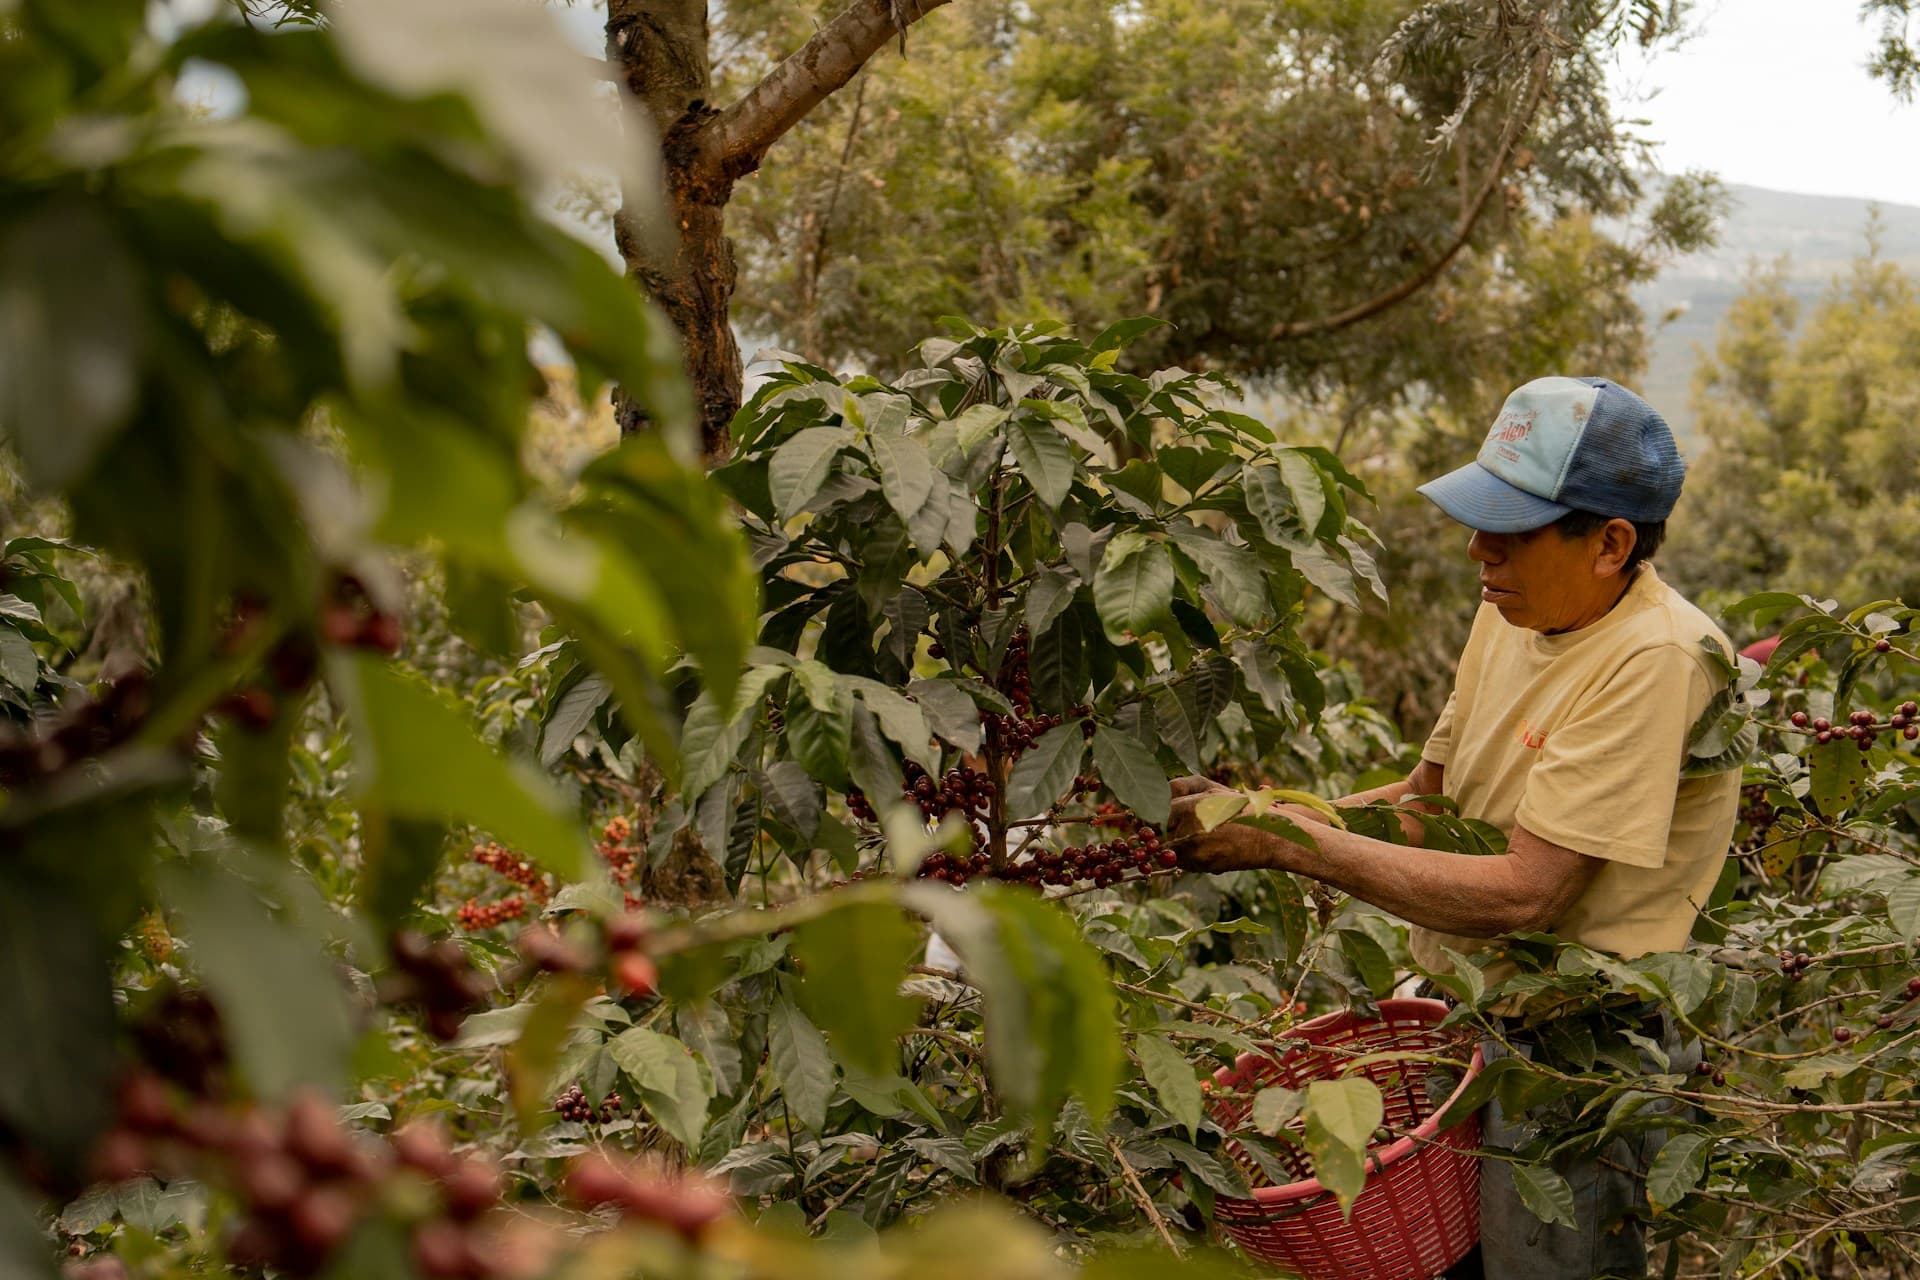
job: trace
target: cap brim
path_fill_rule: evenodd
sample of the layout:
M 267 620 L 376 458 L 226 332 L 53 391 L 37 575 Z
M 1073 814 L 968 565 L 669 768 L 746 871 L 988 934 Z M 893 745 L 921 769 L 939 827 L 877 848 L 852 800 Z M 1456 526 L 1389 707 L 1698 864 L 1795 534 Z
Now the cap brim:
M 1518 488 L 1495 475 L 1476 462 L 1472 462 L 1418 488 L 1418 492 L 1436 504 L 1453 519 L 1469 528 L 1490 532 L 1521 532 L 1542 528 L 1569 513 L 1573 508 L 1546 500 Z

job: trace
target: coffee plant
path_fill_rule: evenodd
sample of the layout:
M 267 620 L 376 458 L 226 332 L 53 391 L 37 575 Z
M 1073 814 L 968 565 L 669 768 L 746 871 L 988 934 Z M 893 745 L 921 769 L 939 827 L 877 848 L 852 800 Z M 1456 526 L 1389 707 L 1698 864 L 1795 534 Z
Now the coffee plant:
M 0 1273 L 30 1277 L 1011 1276 L 1241 1275 L 1210 1221 L 1217 1199 L 1307 1167 L 1350 1203 L 1385 1127 L 1379 1087 L 1361 1075 L 1239 1096 L 1212 1079 L 1242 1054 L 1284 1052 L 1304 1016 L 1375 1005 L 1413 970 L 1398 922 L 1287 875 L 1185 876 L 1168 847 L 1169 775 L 1202 772 L 1234 786 L 1202 815 L 1309 839 L 1307 814 L 1394 839 L 1398 815 L 1338 800 L 1405 773 L 1415 759 L 1344 668 L 1300 642 L 1301 618 L 1383 593 L 1350 503 L 1367 495 L 1331 453 L 1279 443 L 1213 375 L 1117 371 L 1143 320 L 1083 340 L 1057 327 L 953 328 L 889 382 L 777 354 L 711 475 L 696 463 L 673 337 L 597 254 L 554 229 L 530 197 L 564 164 L 620 163 L 606 111 L 528 89 L 527 65 L 573 66 L 535 5 L 468 0 L 459 60 L 440 56 L 423 0 L 342 7 L 333 26 L 188 25 L 166 5 L 0 0 L 0 421 L 17 490 L 0 563 Z M 1427 1054 L 1443 1087 L 1516 997 L 1548 1005 L 1547 1050 L 1482 1072 L 1454 1114 L 1494 1096 L 1539 1120 L 1505 1159 L 1539 1217 L 1568 1220 L 1567 1157 L 1662 1130 L 1644 1208 L 1676 1274 L 1910 1274 L 1916 1263 L 1914 1042 L 1920 1039 L 1920 684 L 1912 608 L 1769 592 L 1736 609 L 1732 625 L 1780 628 L 1768 666 L 1742 665 L 1696 734 L 1697 768 L 1747 770 L 1737 848 L 1687 951 L 1622 960 L 1526 934 L 1440 976 L 1464 1052 Z M 545 379 L 527 354 L 536 327 L 591 387 L 616 378 L 652 424 L 560 480 L 527 467 L 525 430 Z M 1422 816 L 1429 847 L 1497 853 L 1502 836 L 1445 808 Z M 1685 1052 L 1648 1074 L 1650 1004 L 1682 1028 Z M 218 110 L 177 102 L 187 66 L 233 86 Z
M 9 707 L 0 834 L 0 1266 L 8 1275 L 537 1275 L 560 1272 L 938 1274 L 959 1257 L 1010 1276 L 1056 1273 L 1058 1238 L 1001 1210 L 963 1208 L 843 1260 L 807 1232 L 899 1217 L 953 1186 L 1005 1179 L 1066 1110 L 1086 1144 L 1107 1115 L 1124 1063 L 1105 970 L 1068 918 L 1035 899 L 887 880 L 760 911 L 628 910 L 638 845 L 605 814 L 604 870 L 589 860 L 587 804 L 517 752 L 513 671 L 603 686 L 618 700 L 616 774 L 663 777 L 695 814 L 730 759 L 736 705 L 760 714 L 772 680 L 753 661 L 757 565 L 722 492 L 691 463 L 688 405 L 670 334 L 601 258 L 552 227 L 526 194 L 608 136 L 598 103 L 570 116 L 524 73 L 528 59 L 571 60 L 527 5 L 476 2 L 457 63 L 421 41 L 422 5 L 352 6 L 329 26 L 275 31 L 123 1 L 85 9 L 24 0 L 0 6 L 0 420 L 20 486 L 143 604 L 139 627 L 87 616 L 61 541 L 28 531 L 6 543 L 0 671 Z M 526 470 L 519 446 L 542 380 L 526 353 L 534 325 L 563 347 L 587 387 L 611 376 L 645 404 L 652 426 L 554 487 Z M 903 711 L 918 704 L 869 675 L 848 735 L 847 766 L 891 816 Z M 922 975 L 965 1032 L 928 1020 L 899 983 L 918 933 L 901 906 L 939 920 L 972 981 Z M 479 849 L 478 873 L 509 876 L 522 898 L 465 913 L 437 899 L 449 851 Z M 767 1138 L 806 1155 L 786 1217 L 751 1184 Z M 439 584 L 434 604 L 463 647 L 430 653 L 409 615 L 409 572 Z M 216 110 L 182 107 L 175 88 L 189 65 L 232 86 Z M 929 1125 L 908 1156 L 855 1134 L 899 1116 Z M 1169 553 L 1153 550 L 1130 616 L 1142 641 L 1159 625 L 1151 584 Z M 992 694 L 1009 743 L 1032 728 L 1009 689 Z M 507 693 L 480 707 L 424 676 L 480 671 L 468 694 Z M 631 815 L 651 840 L 675 840 L 683 826 L 649 810 Z M 751 1024 L 705 995 L 723 986 L 758 1000 Z M 1002 775 L 988 822 L 1004 859 L 1010 814 Z M 519 648 L 530 609 L 546 632 L 531 656 Z M 548 717 L 547 761 L 570 746 Z M 983 1054 L 1001 1089 L 978 1088 Z M 1125 1256 L 1088 1269 L 1126 1275 Z

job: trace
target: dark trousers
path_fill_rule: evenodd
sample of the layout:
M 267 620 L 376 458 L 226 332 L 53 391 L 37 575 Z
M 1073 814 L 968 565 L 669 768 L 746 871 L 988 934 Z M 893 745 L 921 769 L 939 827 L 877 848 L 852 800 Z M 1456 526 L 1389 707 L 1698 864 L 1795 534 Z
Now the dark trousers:
M 1598 1155 L 1562 1157 L 1552 1166 L 1573 1188 L 1575 1228 L 1541 1222 L 1521 1202 L 1509 1162 L 1485 1158 L 1481 1167 L 1480 1246 L 1446 1274 L 1450 1280 L 1637 1280 L 1647 1276 L 1648 1258 L 1642 1215 L 1646 1209 L 1644 1174 L 1667 1138 L 1666 1130 L 1648 1130 L 1616 1138 Z M 1551 1104 L 1517 1116 L 1508 1116 L 1496 1098 L 1482 1114 L 1483 1146 L 1493 1150 L 1515 1150 L 1540 1131 L 1569 1121 Z M 1697 1043 L 1687 1044 L 1662 1024 L 1659 1040 L 1669 1059 L 1665 1072 L 1688 1073 L 1701 1056 Z M 1525 1056 L 1533 1058 L 1538 1050 L 1525 1030 L 1517 1028 L 1501 1033 Z M 1486 1061 L 1510 1055 L 1506 1046 L 1492 1039 L 1483 1043 Z M 1663 1071 L 1656 1058 L 1642 1051 L 1648 1074 Z M 1669 1105 L 1656 1101 L 1647 1110 L 1672 1110 Z

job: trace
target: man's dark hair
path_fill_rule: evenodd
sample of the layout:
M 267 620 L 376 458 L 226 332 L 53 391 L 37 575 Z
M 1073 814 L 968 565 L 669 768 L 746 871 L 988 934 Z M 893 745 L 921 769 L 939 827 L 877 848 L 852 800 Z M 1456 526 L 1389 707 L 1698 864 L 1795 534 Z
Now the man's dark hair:
M 1636 543 L 1622 569 L 1622 576 L 1630 576 L 1641 563 L 1651 559 L 1664 539 L 1666 530 L 1666 521 L 1653 522 L 1630 521 L 1636 533 Z M 1570 540 L 1585 537 L 1602 528 L 1613 518 L 1576 509 L 1563 516 L 1550 527 L 1555 528 L 1562 538 Z

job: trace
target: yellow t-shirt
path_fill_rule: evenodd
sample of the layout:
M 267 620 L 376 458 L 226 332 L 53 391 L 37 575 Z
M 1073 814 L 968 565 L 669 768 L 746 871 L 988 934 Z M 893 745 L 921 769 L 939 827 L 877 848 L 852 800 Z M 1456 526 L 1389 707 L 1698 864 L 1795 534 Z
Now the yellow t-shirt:
M 1550 636 L 1506 623 L 1493 605 L 1482 604 L 1461 659 L 1453 693 L 1421 755 L 1445 768 L 1444 787 L 1463 817 L 1482 820 L 1511 835 L 1516 826 L 1607 863 L 1552 930 L 1561 937 L 1624 958 L 1683 946 L 1721 871 L 1737 817 L 1740 771 L 1682 779 L 1690 730 L 1723 682 L 1700 645 L 1707 636 L 1731 656 L 1731 644 L 1703 613 L 1663 582 L 1650 564 L 1641 566 L 1626 594 L 1602 620 L 1574 632 Z M 1488 942 L 1413 928 L 1411 954 L 1430 970 L 1448 969 L 1441 945 L 1467 955 Z

